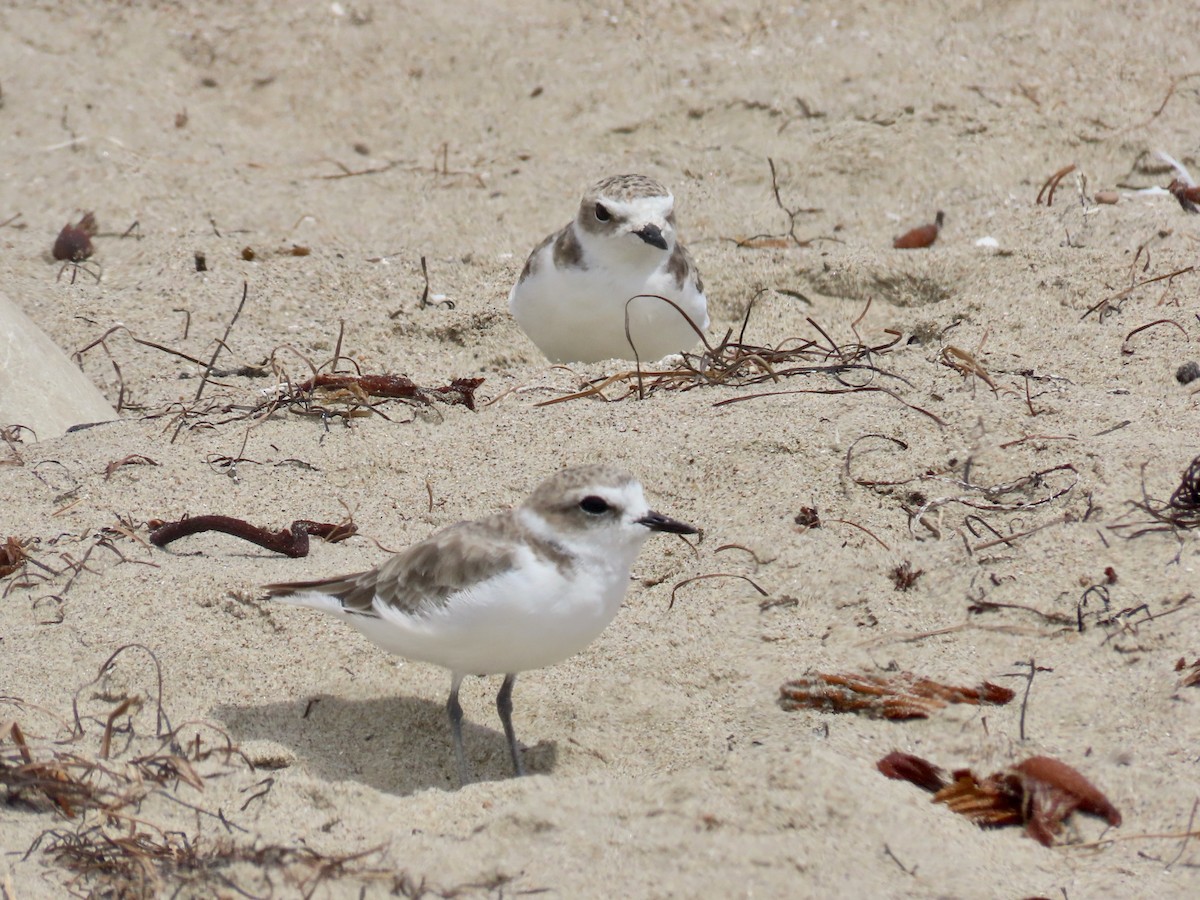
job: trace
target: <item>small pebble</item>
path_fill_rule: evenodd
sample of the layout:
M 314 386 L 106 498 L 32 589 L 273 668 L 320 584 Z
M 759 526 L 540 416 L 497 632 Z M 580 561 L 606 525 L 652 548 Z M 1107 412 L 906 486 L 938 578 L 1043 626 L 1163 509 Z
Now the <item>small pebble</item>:
M 1099 191 L 1094 196 L 1095 203 L 1102 204 L 1113 205 L 1119 203 L 1119 196 L 1117 192 L 1113 191 Z
M 1180 366 L 1177 370 L 1175 376 L 1178 382 L 1182 385 L 1186 385 L 1200 378 L 1200 363 L 1192 361 Z

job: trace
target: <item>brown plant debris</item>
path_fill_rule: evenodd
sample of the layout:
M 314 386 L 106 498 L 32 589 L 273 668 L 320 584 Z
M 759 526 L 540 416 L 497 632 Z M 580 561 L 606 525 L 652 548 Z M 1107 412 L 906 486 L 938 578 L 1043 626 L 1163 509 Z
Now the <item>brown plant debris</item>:
M 838 382 L 834 387 L 747 394 L 716 401 L 716 406 L 773 396 L 804 393 L 835 395 L 873 392 L 884 393 L 943 424 L 934 414 L 905 402 L 891 388 L 876 384 L 876 380 L 893 379 L 907 386 L 908 381 L 877 366 L 875 358 L 894 349 L 903 336 L 898 330 L 884 329 L 890 339 L 875 346 L 862 341 L 855 328 L 867 314 L 870 303 L 850 326 L 855 340 L 839 344 L 812 317 L 806 320 L 817 335 L 809 338 L 790 336 L 773 346 L 762 346 L 747 342 L 745 336 L 754 307 L 763 290 L 749 304 L 736 339 L 731 328 L 715 346 L 696 328 L 705 349 L 699 353 L 684 352 L 673 358 L 674 364 L 651 372 L 639 366 L 589 382 L 584 389 L 537 404 L 542 407 L 593 396 L 611 402 L 633 398 L 642 399 L 658 390 L 686 391 L 701 387 L 745 387 L 770 383 L 779 384 L 787 377 L 825 375 Z M 624 387 L 624 393 L 614 396 L 604 393 L 615 384 Z M 685 315 L 673 301 L 657 295 L 651 295 Z M 799 297 L 795 292 L 781 290 L 776 293 Z
M 0 547 L 0 577 L 5 577 L 21 569 L 25 565 L 28 555 L 25 551 L 23 542 L 10 535 Z
M 910 561 L 905 560 L 891 570 L 889 575 L 897 591 L 907 591 L 913 588 L 924 571 L 919 569 L 914 570 Z
M 801 507 L 800 511 L 794 518 L 795 524 L 806 530 L 810 528 L 821 528 L 821 521 L 818 510 L 814 507 Z
M 973 375 L 980 378 L 994 391 L 999 391 L 998 386 L 991 376 L 973 354 L 952 345 L 948 345 L 943 348 L 941 355 L 941 360 L 944 365 L 959 372 L 964 376 Z
M 781 686 L 780 706 L 785 710 L 812 709 L 834 712 L 856 712 L 875 718 L 898 720 L 925 718 L 950 704 L 1005 705 L 1015 697 L 1014 691 L 985 681 L 976 687 L 959 687 L 947 685 L 910 673 L 901 673 L 888 677 L 876 675 L 815 673 L 786 683 Z
M 1170 184 L 1167 189 L 1177 200 L 1184 211 L 1188 213 L 1200 213 L 1200 206 L 1196 206 L 1200 201 L 1200 186 L 1189 185 L 1178 179 L 1174 179 Z
M 1134 528 L 1128 537 L 1137 537 L 1148 533 L 1178 529 L 1184 530 L 1200 528 L 1200 456 L 1196 456 L 1182 474 L 1179 484 L 1167 502 L 1152 499 L 1144 495 L 1142 501 L 1131 504 L 1134 508 L 1146 513 L 1153 519 L 1152 523 L 1128 523 L 1110 526 L 1114 530 Z
M 1179 685 L 1181 687 L 1200 686 L 1200 658 L 1198 658 L 1190 664 L 1186 663 L 1186 658 L 1181 657 L 1177 662 L 1175 666 L 1175 671 L 1183 673 Z
M 1035 205 L 1042 205 L 1044 194 L 1047 207 L 1052 206 L 1055 191 L 1062 180 L 1065 177 L 1076 169 L 1076 164 L 1071 164 L 1058 170 L 1044 182 L 1036 198 Z
M 69 223 L 64 226 L 56 238 L 51 253 L 54 260 L 63 262 L 55 280 L 60 279 L 69 266 L 73 269 L 71 283 L 74 284 L 78 273 L 81 269 L 94 277 L 98 284 L 101 278 L 99 263 L 86 263 L 94 253 L 92 239 L 97 233 L 97 227 L 93 213 L 89 211 L 83 215 L 78 223 Z
M 140 454 L 131 454 L 107 464 L 104 471 L 104 476 L 106 481 L 110 479 L 115 472 L 119 469 L 126 466 L 136 465 L 159 466 L 160 464 L 147 456 Z
M 185 785 L 201 792 L 206 777 L 198 767 L 218 757 L 222 766 L 229 766 L 240 753 L 228 740 L 212 747 L 203 746 L 199 736 L 185 746 L 180 743 L 176 731 L 153 739 L 155 749 L 143 754 L 110 761 L 113 738 L 118 729 L 118 720 L 137 711 L 142 705 L 141 697 L 126 697 L 107 714 L 99 751 L 94 757 L 71 746 L 84 735 L 81 729 L 66 739 L 51 743 L 52 751 L 34 746 L 14 719 L 0 724 L 0 805 L 39 811 L 55 811 L 66 819 L 77 819 L 94 810 L 113 821 L 130 818 L 121 811 L 140 805 L 151 794 Z M 121 744 L 129 746 L 142 737 L 135 734 L 131 725 L 120 725 Z
M 87 828 L 49 830 L 40 836 L 36 845 L 58 865 L 75 873 L 80 882 L 98 889 L 86 896 L 141 898 L 184 895 L 229 897 L 314 896 L 322 884 L 336 884 L 359 897 L 371 888 L 389 896 L 412 898 L 428 896 L 455 896 L 457 892 L 441 892 L 403 871 L 361 864 L 369 857 L 378 854 L 379 847 L 355 854 L 327 856 L 304 846 L 248 844 L 223 837 L 211 838 L 178 830 L 161 830 L 139 824 L 124 831 L 97 823 Z
M 1181 481 L 1168 502 L 1169 508 L 1177 513 L 1177 523 L 1183 527 L 1200 527 L 1200 456 L 1196 456 L 1181 477 Z
M 325 373 L 314 376 L 298 385 L 278 402 L 289 403 L 310 399 L 316 391 L 341 392 L 340 399 L 366 406 L 370 397 L 407 400 L 428 406 L 435 400 L 452 405 L 462 405 L 473 411 L 476 407 L 474 393 L 485 379 L 474 377 L 453 379 L 449 385 L 437 387 L 421 387 L 406 376 L 394 374 L 358 375 Z
M 774 160 L 768 157 L 773 196 L 776 206 L 788 219 L 788 229 L 786 233 L 774 234 L 757 234 L 753 236 L 736 239 L 737 246 L 743 248 L 769 248 L 780 249 L 794 245 L 801 248 L 810 246 L 816 238 L 800 239 L 795 232 L 797 216 L 802 213 L 807 214 L 820 213 L 821 209 L 811 208 L 800 208 L 790 209 L 782 202 Z
M 877 769 L 888 778 L 908 781 L 934 794 L 933 799 L 983 828 L 1023 824 L 1028 835 L 1046 846 L 1051 846 L 1062 831 L 1063 822 L 1076 810 L 1101 817 L 1114 827 L 1121 825 L 1121 814 L 1107 797 L 1071 766 L 1048 756 L 1034 756 L 1006 769 L 981 779 L 968 769 L 955 770 L 948 779 L 944 771 L 922 758 L 895 751 L 878 761 Z
M 148 523 L 151 528 L 149 539 L 152 544 L 161 547 L 187 536 L 212 531 L 228 534 L 250 542 L 269 550 L 295 558 L 306 557 L 309 551 L 309 535 L 315 535 L 331 543 L 342 541 L 357 533 L 357 527 L 351 520 L 336 524 L 320 523 L 309 520 L 294 520 L 289 527 L 274 531 L 252 525 L 244 520 L 222 515 L 201 515 L 170 522 L 152 520 Z
M 91 257 L 95 251 L 91 240 L 97 233 L 97 226 L 93 211 L 84 214 L 78 223 L 64 225 L 53 244 L 52 255 L 56 261 L 79 263 Z
M 921 249 L 930 247 L 935 243 L 944 224 L 944 211 L 938 210 L 933 223 L 924 225 L 914 228 L 895 238 L 892 245 L 896 249 Z
M 1168 289 L 1172 286 L 1176 277 L 1194 272 L 1196 268 L 1194 265 L 1185 267 L 1166 273 L 1137 281 L 1122 290 L 1103 298 L 1084 312 L 1080 318 L 1081 322 L 1093 313 L 1098 313 L 1098 317 L 1102 322 L 1112 315 L 1120 312 L 1125 301 L 1137 290 L 1147 285 L 1163 281 L 1168 281 Z
M 137 733 L 134 715 L 143 705 L 140 696 L 128 696 L 98 716 L 81 716 L 78 695 L 95 682 L 82 686 L 74 701 L 75 727 L 63 734 L 33 739 L 14 719 L 0 722 L 0 808 L 8 812 L 23 810 L 53 814 L 61 821 L 36 837 L 24 856 L 38 852 L 72 875 L 62 886 L 62 895 L 146 900 L 166 896 L 312 896 L 320 886 L 335 883 L 348 895 L 374 890 L 392 897 L 457 896 L 460 890 L 437 888 L 403 870 L 373 862 L 381 848 L 328 857 L 302 844 L 289 846 L 242 840 L 235 833 L 249 833 L 222 809 L 210 810 L 192 802 L 214 779 L 256 777 L 251 764 L 221 729 L 195 721 L 177 730 L 156 728 L 154 735 Z M 82 746 L 86 722 L 102 726 L 99 752 L 91 753 Z M 157 817 L 155 798 L 167 798 L 166 815 L 177 809 L 185 811 L 167 820 Z M 484 890 L 501 888 L 508 879 L 500 877 L 493 883 L 475 886 Z M 102 676 L 114 662 L 116 653 L 101 666 Z M 216 835 L 206 834 L 202 823 L 211 823 Z M 24 711 L 21 701 L 7 697 L 9 703 Z

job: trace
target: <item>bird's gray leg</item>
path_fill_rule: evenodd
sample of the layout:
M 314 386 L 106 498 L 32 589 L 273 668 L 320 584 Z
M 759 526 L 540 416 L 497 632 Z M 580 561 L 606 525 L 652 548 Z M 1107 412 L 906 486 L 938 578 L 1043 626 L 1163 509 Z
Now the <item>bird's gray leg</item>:
M 523 763 L 519 751 L 511 718 L 512 710 L 512 692 L 516 678 L 516 673 L 509 673 L 505 677 L 496 699 L 496 704 L 508 742 L 514 768 L 515 775 L 519 777 L 525 774 Z
M 470 779 L 465 756 L 462 734 L 462 724 L 463 712 L 458 698 L 460 686 L 464 677 L 461 673 L 453 672 L 451 689 L 446 708 L 449 717 L 455 754 L 460 778 L 460 787 L 470 783 Z

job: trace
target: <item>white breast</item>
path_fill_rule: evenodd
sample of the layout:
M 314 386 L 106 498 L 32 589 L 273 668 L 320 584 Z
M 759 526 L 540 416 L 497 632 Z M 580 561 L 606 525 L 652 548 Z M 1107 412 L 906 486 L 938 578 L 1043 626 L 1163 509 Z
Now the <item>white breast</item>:
M 518 672 L 554 664 L 582 650 L 604 630 L 618 612 L 630 578 L 627 566 L 624 573 L 602 570 L 585 563 L 565 573 L 556 566 L 527 552 L 522 555 L 519 567 L 451 595 L 445 603 L 414 616 L 376 603 L 380 619 L 350 615 L 346 619 L 381 647 L 407 658 L 437 664 L 458 672 L 478 675 Z
M 612 358 L 633 359 L 634 354 L 625 333 L 625 302 L 640 294 L 657 294 L 676 302 L 702 332 L 709 324 L 705 296 L 688 283 L 681 292 L 663 265 L 648 275 L 599 267 L 559 270 L 553 265 L 552 252 L 548 247 L 542 251 L 547 257 L 532 275 L 512 289 L 508 304 L 519 325 L 550 360 L 557 362 L 593 362 Z M 676 309 L 658 299 L 644 296 L 629 303 L 630 332 L 639 358 L 649 362 L 694 347 L 700 339 Z

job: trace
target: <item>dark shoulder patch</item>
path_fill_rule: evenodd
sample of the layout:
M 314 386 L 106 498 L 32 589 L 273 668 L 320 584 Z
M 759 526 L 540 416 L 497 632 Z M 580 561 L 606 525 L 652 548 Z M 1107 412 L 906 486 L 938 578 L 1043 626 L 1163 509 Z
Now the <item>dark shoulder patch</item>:
M 550 234 L 539 243 L 530 254 L 527 259 L 518 280 L 518 283 L 523 282 L 535 272 L 539 264 L 538 257 L 542 250 L 556 239 L 557 234 Z
M 587 267 L 583 259 L 582 248 L 574 232 L 573 228 L 569 225 L 558 234 L 554 242 L 553 256 L 556 266 L 561 269 L 570 268 L 586 269 Z
M 689 279 L 693 279 L 698 292 L 703 292 L 702 282 L 698 272 L 688 252 L 682 243 L 677 242 L 672 253 L 667 262 L 667 270 L 681 289 Z

